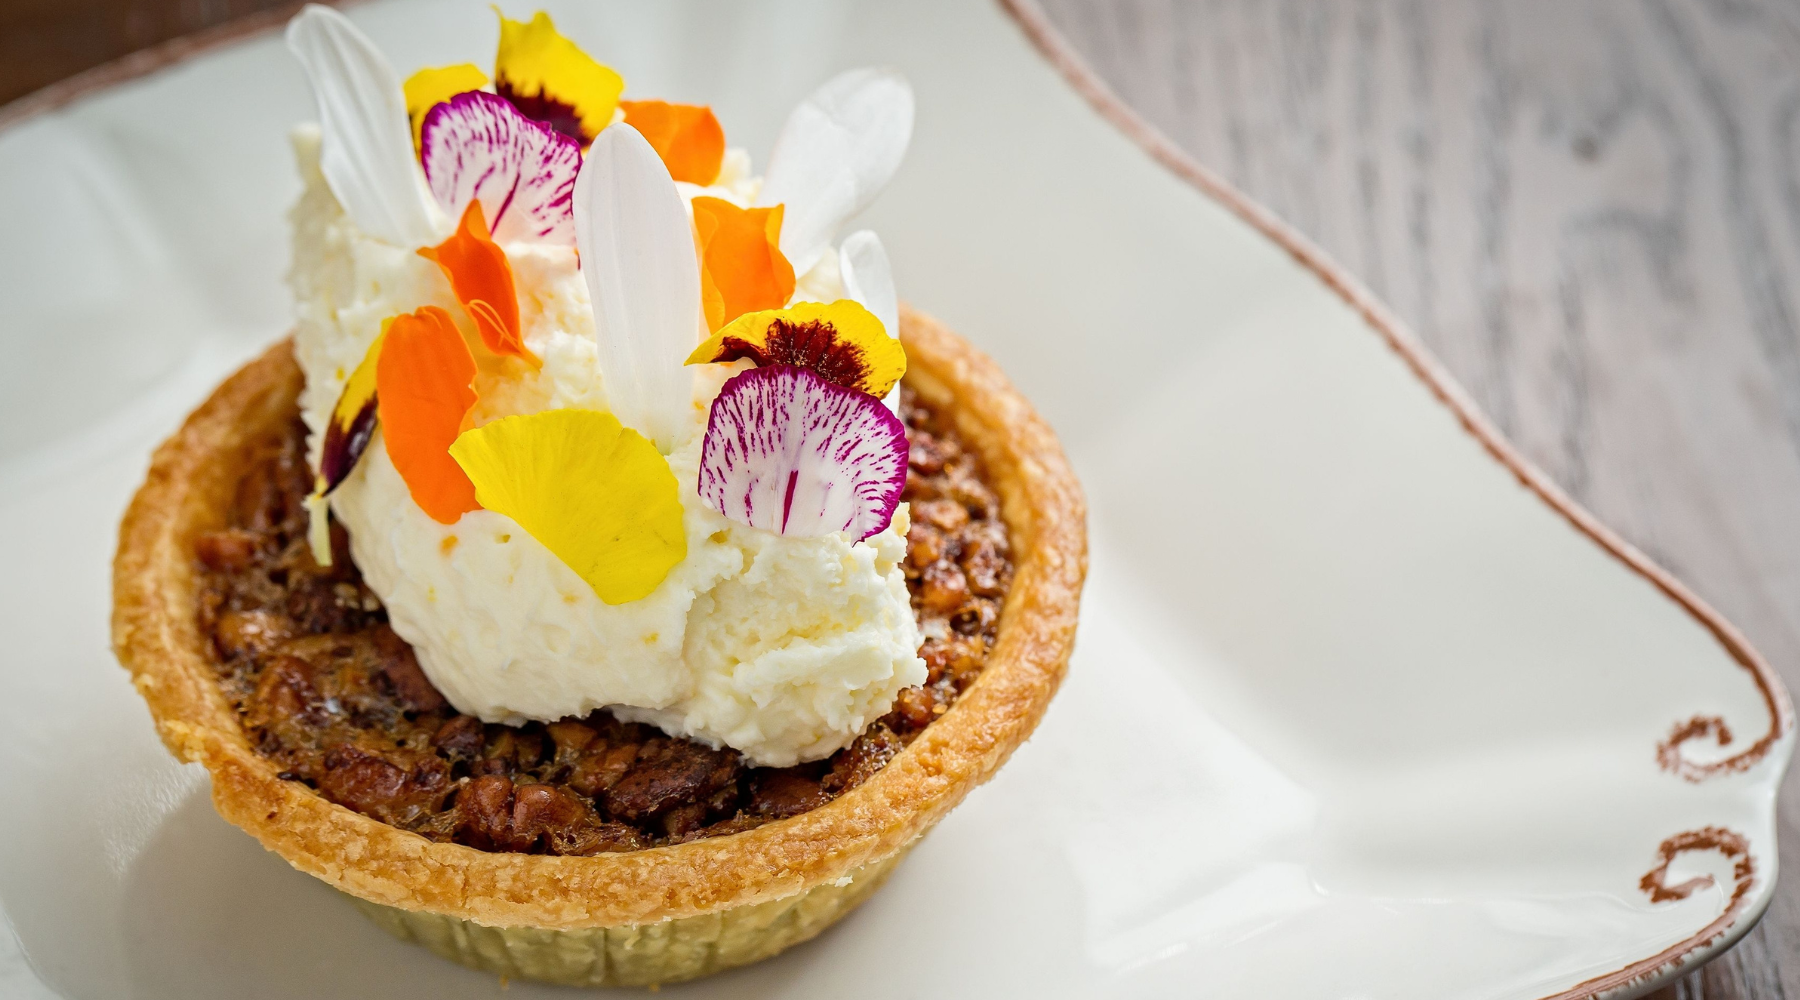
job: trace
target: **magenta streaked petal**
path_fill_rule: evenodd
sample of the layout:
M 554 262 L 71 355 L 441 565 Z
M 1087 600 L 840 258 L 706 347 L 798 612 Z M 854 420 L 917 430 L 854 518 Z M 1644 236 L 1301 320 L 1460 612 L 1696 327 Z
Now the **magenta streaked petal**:
M 422 126 L 421 159 L 433 195 L 452 218 L 460 217 L 471 199 L 479 198 L 493 238 L 499 242 L 526 240 L 573 245 L 573 188 L 582 160 L 579 142 L 523 115 L 502 97 L 474 90 L 437 105 L 428 112 Z
M 833 384 L 809 370 L 782 364 L 746 370 L 728 381 L 713 402 L 702 446 L 697 492 L 708 505 L 734 521 L 788 535 L 819 536 L 842 531 L 859 541 L 883 530 L 889 525 L 906 480 L 908 449 L 904 426 L 878 399 L 865 393 Z

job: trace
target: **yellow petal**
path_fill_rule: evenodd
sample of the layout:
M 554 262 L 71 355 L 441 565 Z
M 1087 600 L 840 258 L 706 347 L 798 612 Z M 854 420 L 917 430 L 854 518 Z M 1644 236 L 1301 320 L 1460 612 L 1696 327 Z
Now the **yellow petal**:
M 617 72 L 590 57 L 556 30 L 548 15 L 540 11 L 528 22 L 517 22 L 501 16 L 500 37 L 495 66 L 496 93 L 510 101 L 520 112 L 579 140 L 585 148 L 611 122 L 625 83 Z
M 906 355 L 899 341 L 888 335 L 879 319 L 857 302 L 843 298 L 830 304 L 800 303 L 788 308 L 747 313 L 722 327 L 691 354 L 686 363 L 728 362 L 748 357 L 759 366 L 783 364 L 810 369 L 832 383 L 882 398 L 906 372 Z
M 310 550 L 315 561 L 320 567 L 329 568 L 333 566 L 333 556 L 331 543 L 328 501 L 322 493 L 316 490 L 304 500 L 309 518 L 307 537 Z
M 349 376 L 333 410 L 333 420 L 346 422 L 355 416 L 375 396 L 377 362 L 390 320 L 383 322 L 381 330 L 366 351 L 364 356 Z
M 431 108 L 459 94 L 479 89 L 487 83 L 487 76 L 475 65 L 466 63 L 440 67 L 428 67 L 415 72 L 403 83 L 403 93 L 411 125 L 415 152 L 421 148 L 421 132 L 425 117 Z
M 480 505 L 509 516 L 584 579 L 606 604 L 621 604 L 648 596 L 686 555 L 687 545 L 677 482 L 667 462 L 650 441 L 605 412 L 577 409 L 560 409 L 500 419 L 462 434 L 449 450 L 475 486 Z
M 329 417 L 321 447 L 317 492 L 322 495 L 330 492 L 353 470 L 373 433 L 376 420 L 377 363 L 389 324 L 384 322 L 380 333 L 367 350 L 364 357 L 348 378 Z

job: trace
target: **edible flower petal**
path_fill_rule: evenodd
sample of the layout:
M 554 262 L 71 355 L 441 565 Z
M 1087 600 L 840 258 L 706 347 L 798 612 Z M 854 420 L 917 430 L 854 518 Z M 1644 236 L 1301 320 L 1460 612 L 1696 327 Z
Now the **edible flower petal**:
M 887 255 L 878 235 L 869 230 L 860 230 L 844 238 L 839 248 L 839 273 L 846 295 L 864 305 L 879 320 L 889 336 L 898 338 L 899 332 L 899 311 L 897 295 Z M 899 413 L 899 395 L 897 385 L 883 399 L 891 412 Z
M 567 245 L 573 243 L 572 193 L 582 161 L 579 143 L 527 117 L 502 98 L 480 91 L 465 92 L 431 108 L 422 122 L 421 159 L 433 195 L 446 212 L 459 216 L 472 201 L 481 202 L 495 240 L 530 240 Z
M 439 523 L 454 524 L 462 514 L 479 508 L 472 483 L 448 452 L 477 396 L 471 385 L 476 375 L 475 361 L 447 311 L 428 305 L 412 313 L 396 316 L 388 322 L 376 368 L 378 408 L 387 452 L 418 506 Z
M 666 460 L 651 442 L 609 413 L 581 409 L 559 409 L 503 418 L 462 434 L 449 451 L 473 484 L 481 506 L 510 517 L 579 575 L 608 604 L 621 604 L 648 596 L 686 555 L 687 545 L 677 481 Z
M 442 67 L 429 67 L 418 70 L 405 80 L 403 90 L 407 111 L 412 127 L 415 152 L 422 149 L 421 132 L 425 116 L 434 107 L 461 93 L 478 90 L 487 83 L 487 76 L 473 64 L 464 63 Z
M 694 228 L 699 242 L 702 265 L 701 295 L 709 331 L 715 331 L 747 312 L 781 308 L 793 294 L 796 282 L 795 271 L 779 247 L 783 225 L 784 207 L 744 209 L 722 199 L 702 195 L 692 200 Z
M 654 148 L 667 166 L 674 180 L 708 187 L 718 178 L 725 150 L 723 131 L 710 106 L 651 101 L 621 101 L 625 122 L 638 130 Z
M 511 267 L 505 253 L 489 236 L 483 216 L 483 206 L 479 200 L 471 200 L 464 212 L 457 231 L 440 245 L 418 249 L 418 254 L 437 263 L 451 282 L 454 294 L 473 320 L 486 347 L 493 353 L 521 358 L 540 368 L 542 363 L 523 342 L 516 290 Z
M 788 217 L 781 236 L 781 250 L 801 274 L 811 268 L 844 222 L 867 206 L 897 171 L 910 141 L 914 110 L 913 92 L 904 77 L 893 70 L 866 68 L 843 73 L 826 82 L 791 112 L 774 145 L 757 203 L 763 205 L 786 204 Z
M 556 30 L 548 15 L 540 11 L 528 22 L 513 21 L 502 15 L 495 69 L 496 92 L 529 117 L 579 141 L 585 148 L 611 123 L 625 83 L 616 71 L 594 60 Z
M 697 491 L 706 504 L 734 521 L 786 535 L 814 537 L 842 531 L 859 541 L 886 528 L 898 504 L 907 474 L 908 447 L 903 424 L 875 398 L 865 393 L 835 385 L 809 369 L 776 365 L 746 370 L 727 382 L 713 402 L 702 448 Z
M 376 238 L 398 246 L 418 246 L 436 241 L 441 231 L 418 175 L 401 81 L 378 48 L 339 11 L 311 3 L 288 23 L 285 39 L 309 78 L 317 105 L 322 133 L 320 168 L 332 193 L 358 228 Z
M 598 361 L 611 412 L 666 450 L 693 410 L 693 376 L 681 366 L 701 334 L 701 296 L 693 233 L 681 194 L 655 150 L 632 126 L 622 124 L 603 131 L 586 156 L 575 190 L 575 218 L 581 266 L 594 312 Z
M 839 249 L 839 272 L 847 297 L 859 302 L 875 316 L 890 337 L 897 337 L 899 332 L 899 315 L 897 295 L 887 254 L 877 234 L 870 230 L 860 230 L 844 238 Z
M 348 476 L 363 453 L 375 430 L 377 411 L 376 368 L 385 334 L 385 326 L 383 332 L 372 342 L 364 357 L 348 378 L 329 417 L 322 445 L 317 490 L 321 496 L 332 491 Z
M 316 564 L 324 568 L 332 568 L 334 561 L 331 540 L 329 506 L 324 494 L 316 490 L 303 501 L 308 514 L 307 542 L 310 552 Z
M 846 298 L 829 304 L 800 303 L 790 308 L 746 314 L 726 325 L 694 351 L 687 363 L 729 362 L 748 357 L 760 368 L 779 364 L 807 368 L 833 384 L 883 398 L 906 371 L 906 355 L 899 341 L 888 335 L 879 320 L 860 304 Z
M 329 416 L 321 449 L 320 466 L 312 492 L 305 500 L 308 516 L 308 543 L 315 562 L 322 567 L 332 567 L 333 559 L 329 528 L 329 509 L 326 498 L 351 472 L 366 449 L 377 425 L 376 366 L 386 331 L 386 323 L 347 380 Z

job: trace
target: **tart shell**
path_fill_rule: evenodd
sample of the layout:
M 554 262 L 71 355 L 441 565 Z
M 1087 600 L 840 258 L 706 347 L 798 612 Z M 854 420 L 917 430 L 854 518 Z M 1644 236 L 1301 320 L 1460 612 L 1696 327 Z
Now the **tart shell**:
M 123 521 L 114 568 L 113 643 L 173 755 L 209 769 L 217 811 L 296 867 L 355 897 L 377 922 L 448 957 L 499 973 L 590 985 L 669 982 L 764 958 L 816 934 L 874 890 L 908 848 L 973 788 L 988 778 L 1036 726 L 1067 668 L 1086 565 L 1085 505 L 1077 483 L 1053 434 L 991 360 L 927 315 L 903 309 L 900 332 L 910 360 L 906 383 L 952 419 L 966 446 L 980 455 L 1011 535 L 1016 569 L 985 669 L 949 710 L 868 781 L 814 810 L 737 834 L 654 849 L 580 857 L 488 852 L 425 839 L 330 802 L 303 784 L 279 778 L 275 766 L 253 749 L 221 689 L 195 614 L 202 573 L 193 552 L 197 535 L 221 527 L 248 450 L 292 419 L 303 377 L 285 340 L 231 376 L 159 450 Z

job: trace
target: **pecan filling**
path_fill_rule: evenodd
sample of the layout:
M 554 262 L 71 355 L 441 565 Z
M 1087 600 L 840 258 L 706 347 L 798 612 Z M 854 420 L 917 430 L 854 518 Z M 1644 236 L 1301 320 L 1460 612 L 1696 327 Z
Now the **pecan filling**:
M 609 713 L 517 727 L 489 724 L 456 712 L 430 682 L 355 568 L 342 527 L 332 522 L 333 568 L 320 568 L 309 554 L 305 500 L 312 483 L 300 421 L 263 444 L 247 464 L 224 528 L 199 537 L 195 553 L 206 571 L 198 613 L 201 630 L 211 636 L 217 676 L 253 744 L 292 780 L 302 781 L 335 802 L 401 829 L 486 850 L 582 855 L 644 848 L 736 832 L 815 808 L 869 778 L 954 702 L 984 666 L 1012 571 L 1008 538 L 996 498 L 947 422 L 904 389 L 902 412 L 912 449 L 905 498 L 913 510 L 905 572 L 929 670 L 927 684 L 902 691 L 892 711 L 829 759 L 787 768 L 753 767 L 736 754 L 614 719 Z

